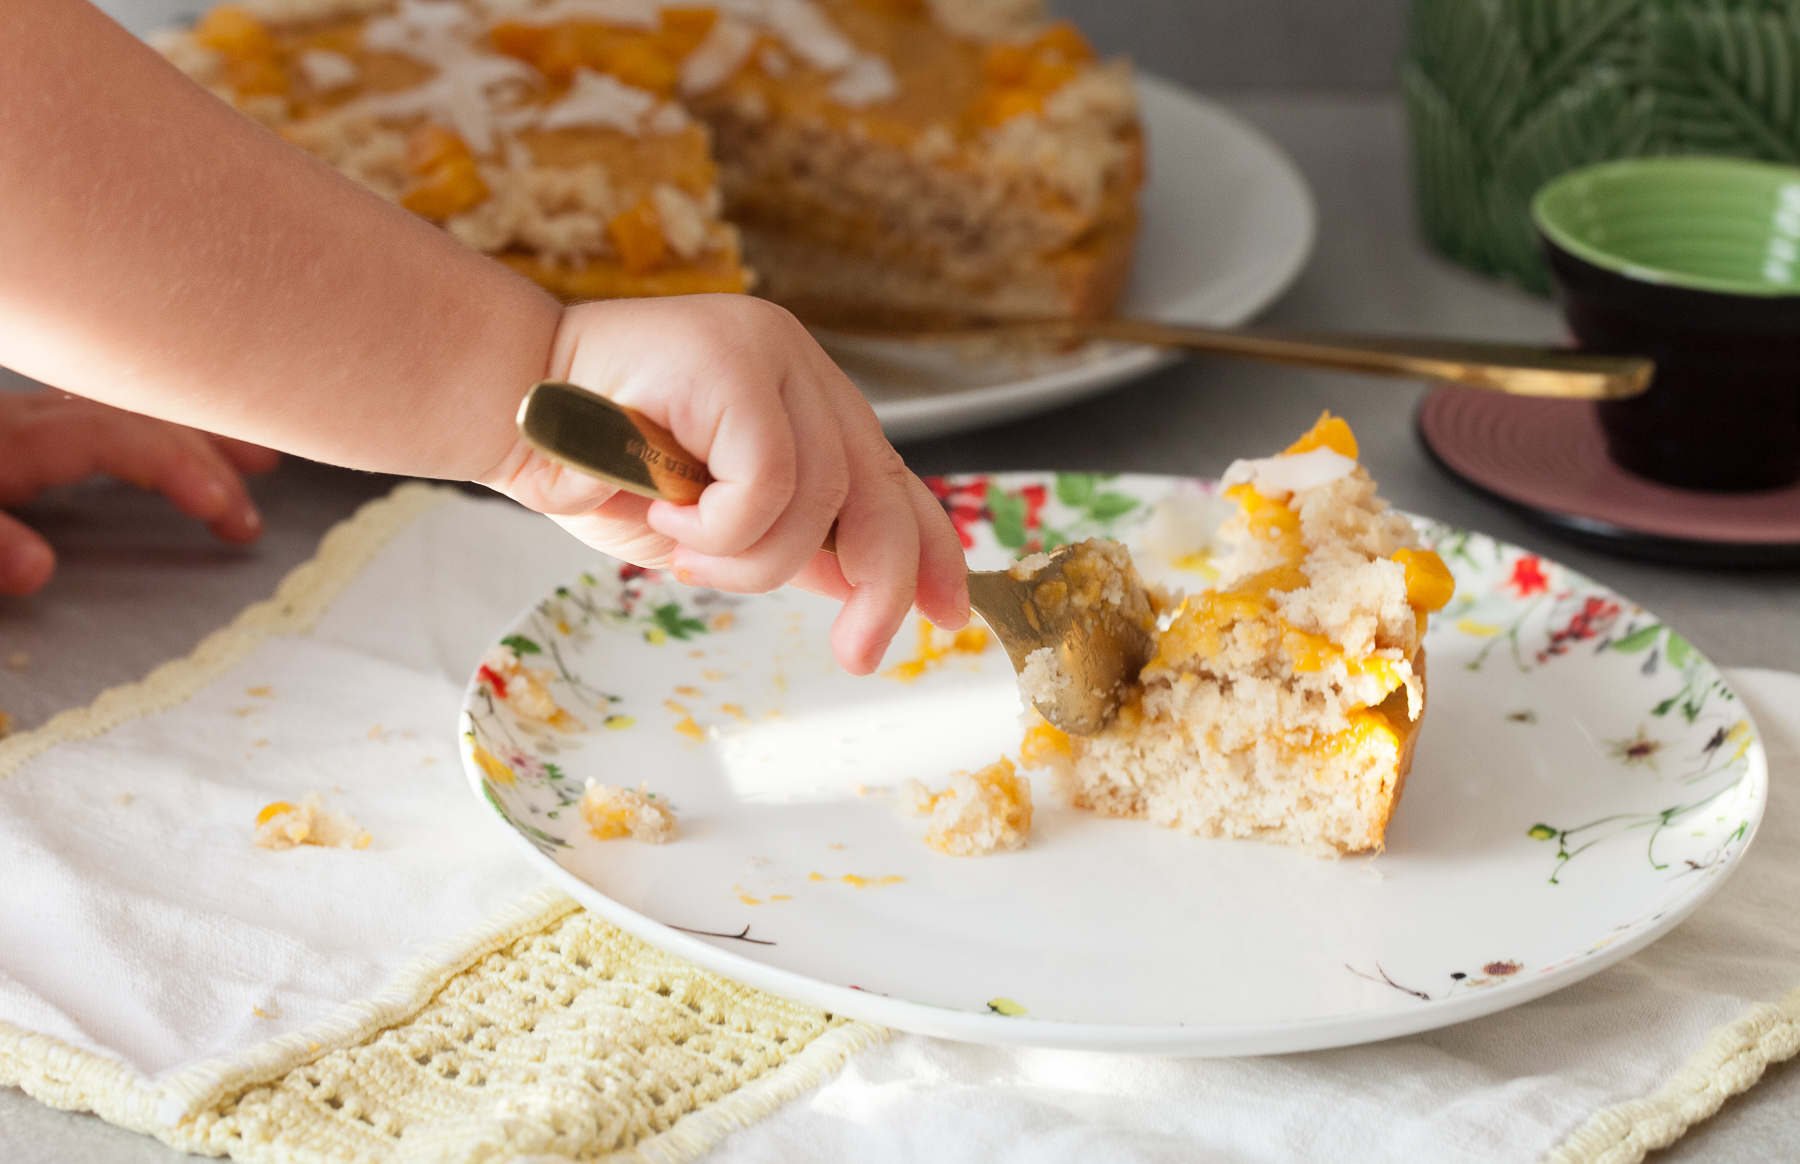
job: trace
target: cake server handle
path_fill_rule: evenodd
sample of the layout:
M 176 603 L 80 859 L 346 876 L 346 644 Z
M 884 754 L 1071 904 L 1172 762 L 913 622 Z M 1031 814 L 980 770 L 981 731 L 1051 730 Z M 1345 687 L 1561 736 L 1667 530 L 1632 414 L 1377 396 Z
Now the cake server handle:
M 861 338 L 926 342 L 1020 335 L 1114 340 L 1289 365 L 1457 384 L 1515 395 L 1584 400 L 1618 400 L 1646 392 L 1654 373 L 1654 362 L 1645 357 L 1605 355 L 1556 348 L 1494 342 L 1292 333 L 1210 328 L 1117 317 L 1080 320 L 1019 321 L 948 329 L 896 329 L 839 325 L 821 321 L 820 329 Z

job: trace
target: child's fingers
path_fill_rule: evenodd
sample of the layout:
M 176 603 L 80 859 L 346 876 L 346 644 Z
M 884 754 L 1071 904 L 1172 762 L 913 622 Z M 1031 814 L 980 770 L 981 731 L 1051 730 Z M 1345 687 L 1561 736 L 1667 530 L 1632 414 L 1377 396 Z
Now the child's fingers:
M 908 493 L 919 523 L 920 552 L 916 604 L 921 613 L 935 625 L 952 630 L 961 629 L 969 620 L 967 565 L 960 539 L 943 508 L 922 481 L 915 475 L 908 473 Z
M 239 474 L 253 476 L 261 475 L 273 471 L 280 461 L 280 455 L 277 451 L 255 444 L 215 434 L 207 434 L 211 442 Z
M 665 568 L 675 544 L 672 540 L 650 529 L 643 519 L 650 500 L 619 490 L 604 503 L 579 513 L 550 515 L 553 521 L 583 542 L 615 557 L 649 568 Z
M 854 675 L 872 672 L 912 607 L 916 594 L 921 557 L 919 519 L 910 495 L 912 475 L 884 437 L 868 405 L 859 397 L 840 406 L 851 473 L 851 491 L 838 517 L 836 540 L 840 569 L 852 590 L 832 629 L 832 645 L 839 662 Z
M 0 513 L 0 594 L 20 596 L 34 593 L 45 585 L 55 569 L 55 554 L 47 542 L 33 530 L 8 514 Z
M 817 381 L 808 378 L 789 387 L 785 415 L 792 429 L 786 443 L 803 452 L 794 467 L 796 472 L 778 515 L 761 536 L 726 555 L 711 553 L 711 548 L 740 543 L 736 532 L 722 529 L 731 519 L 731 509 L 708 509 L 713 494 L 726 484 L 723 480 L 708 487 L 698 506 L 655 505 L 649 515 L 652 526 L 682 543 L 671 562 L 683 582 L 739 592 L 762 592 L 777 588 L 803 569 L 820 547 L 850 488 L 850 468 L 830 403 Z M 723 425 L 716 445 L 737 443 L 743 435 Z M 740 458 L 742 471 L 751 471 L 752 454 Z

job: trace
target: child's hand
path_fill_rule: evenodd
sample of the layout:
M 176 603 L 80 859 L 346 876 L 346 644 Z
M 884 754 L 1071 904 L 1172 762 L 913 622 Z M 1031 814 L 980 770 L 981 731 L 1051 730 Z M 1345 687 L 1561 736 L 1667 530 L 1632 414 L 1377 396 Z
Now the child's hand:
M 278 455 L 259 446 L 215 436 L 54 391 L 30 393 L 0 392 L 0 506 L 22 506 L 50 486 L 78 483 L 100 472 L 165 495 L 183 512 L 208 522 L 214 534 L 229 543 L 254 541 L 262 532 L 262 521 L 246 493 L 240 474 L 264 473 L 274 467 Z M 37 533 L 10 516 L 0 512 L 0 594 L 32 594 L 48 581 L 56 565 L 54 551 Z
M 912 605 L 938 625 L 960 628 L 968 619 L 966 569 L 959 539 L 939 504 L 888 443 L 868 403 L 788 312 L 748 296 L 710 295 L 583 304 L 566 310 L 553 349 L 548 377 L 575 383 L 644 412 L 706 463 L 715 479 L 695 506 L 648 501 L 559 466 L 520 443 L 480 481 L 549 516 L 592 546 L 637 564 L 671 569 L 682 582 L 740 592 L 763 592 L 787 583 L 845 602 L 831 634 L 836 657 L 852 673 L 872 672 Z M 834 519 L 837 555 L 818 550 Z

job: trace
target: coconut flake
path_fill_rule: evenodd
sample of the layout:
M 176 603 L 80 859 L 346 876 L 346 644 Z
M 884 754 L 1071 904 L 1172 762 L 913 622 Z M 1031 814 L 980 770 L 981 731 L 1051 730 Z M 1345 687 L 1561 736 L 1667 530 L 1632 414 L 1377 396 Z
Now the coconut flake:
M 352 59 L 340 53 L 321 50 L 308 50 L 299 54 L 297 61 L 309 84 L 321 92 L 329 92 L 354 82 L 359 75 L 359 68 Z
M 615 77 L 579 67 L 574 71 L 571 87 L 566 95 L 546 109 L 538 123 L 545 130 L 599 126 L 611 127 L 633 135 L 640 134 L 645 116 L 658 104 L 654 93 L 623 84 Z
M 660 6 L 653 0 L 552 0 L 548 4 L 532 7 L 507 0 L 482 0 L 485 8 L 509 22 L 537 26 L 553 25 L 579 21 L 655 30 L 660 26 Z
M 729 16 L 723 16 L 714 23 L 703 42 L 682 62 L 679 87 L 684 95 L 693 96 L 705 93 L 717 87 L 741 68 L 757 44 L 758 34 L 753 25 Z
M 828 91 L 831 97 L 845 106 L 857 108 L 894 98 L 899 92 L 899 83 L 889 63 L 880 56 L 863 53 L 857 55 L 846 70 L 833 82 Z
M 1324 485 L 1348 475 L 1356 469 L 1358 461 L 1328 448 L 1321 447 L 1303 453 L 1234 462 L 1221 480 L 1226 487 L 1249 482 L 1262 496 L 1276 498 Z

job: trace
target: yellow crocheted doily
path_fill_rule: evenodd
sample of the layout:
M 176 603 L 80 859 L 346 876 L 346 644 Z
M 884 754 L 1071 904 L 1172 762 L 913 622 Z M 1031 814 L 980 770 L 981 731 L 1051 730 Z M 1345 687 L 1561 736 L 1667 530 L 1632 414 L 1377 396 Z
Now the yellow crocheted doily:
M 519 939 L 456 976 L 415 1016 L 358 1047 L 335 1051 L 190 1120 L 162 1138 L 177 1147 L 253 1161 L 487 1161 L 537 1154 L 589 1160 L 630 1149 L 632 1158 L 663 1161 L 688 1159 L 817 1082 L 849 1054 L 881 1035 L 879 1030 L 741 987 L 656 951 L 585 911 L 576 910 L 544 930 Z
M 120 1063 L 0 1022 L 0 1086 L 14 1085 L 52 1106 L 88 1111 L 186 1151 L 269 1164 L 508 1160 L 529 1156 L 674 1162 L 691 1158 L 820 1081 L 853 1052 L 885 1036 L 885 1031 L 739 986 L 645 946 L 553 890 L 545 890 L 430 952 L 402 973 L 382 998 L 359 1003 L 360 1018 L 283 1036 L 230 1059 L 197 1065 L 166 1085 L 167 1096 L 149 1095 Z M 179 706 L 273 635 L 303 635 L 391 538 L 454 491 L 414 484 L 369 505 L 328 533 L 315 557 L 292 572 L 269 601 L 256 603 L 181 659 L 26 733 L 0 741 L 0 780 L 59 743 L 101 735 L 126 721 Z M 167 1123 L 169 1102 L 187 1118 Z

